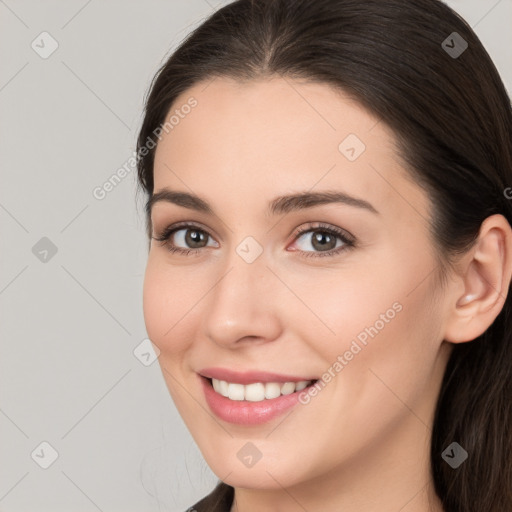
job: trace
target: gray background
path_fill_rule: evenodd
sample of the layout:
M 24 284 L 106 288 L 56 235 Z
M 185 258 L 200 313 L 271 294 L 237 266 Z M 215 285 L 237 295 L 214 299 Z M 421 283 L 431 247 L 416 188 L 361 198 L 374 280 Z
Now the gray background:
M 213 10 L 229 2 L 208 0 L 152 1 L 101 0 L 43 1 L 0 0 L 0 162 L 1 166 L 0 211 L 1 234 L 0 263 L 1 352 L 0 365 L 0 512 L 85 511 L 183 511 L 211 490 L 217 479 L 207 466 L 171 402 L 157 362 L 146 366 L 148 356 L 135 357 L 134 350 L 147 337 L 142 312 L 142 286 L 147 250 L 141 195 L 136 203 L 135 169 L 100 201 L 92 193 L 126 163 L 135 148 L 135 138 L 142 119 L 142 102 L 151 78 L 170 51 Z M 448 3 L 472 25 L 495 62 L 509 91 L 512 87 L 512 0 L 453 0 Z M 38 37 L 45 30 L 60 46 L 45 59 L 30 46 L 34 40 L 39 52 L 51 50 L 51 40 Z M 59 455 L 47 469 L 40 467 L 51 462 L 52 451 L 41 442 L 47 441 Z

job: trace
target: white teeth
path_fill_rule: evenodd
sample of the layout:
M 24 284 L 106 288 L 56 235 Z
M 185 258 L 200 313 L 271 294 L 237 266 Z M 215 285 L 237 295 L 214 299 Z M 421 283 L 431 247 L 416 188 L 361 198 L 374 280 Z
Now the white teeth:
M 225 381 L 217 381 L 219 382 L 218 386 L 219 388 L 218 392 L 223 395 L 223 396 L 228 397 L 228 383 Z
M 296 384 L 296 391 L 299 391 L 307 387 L 309 383 L 309 381 L 301 381 Z
M 267 399 L 271 399 L 279 397 L 281 394 L 281 385 L 277 383 L 268 383 L 266 384 L 265 385 L 265 398 Z
M 306 381 L 279 383 L 253 383 L 248 385 L 244 385 L 236 383 L 232 383 L 212 378 L 212 384 L 215 391 L 223 396 L 235 401 L 245 400 L 255 402 L 276 398 L 282 395 L 287 395 L 304 389 L 314 381 Z
M 254 383 L 249 385 L 241 386 L 245 388 L 244 392 L 245 400 L 254 401 L 254 402 L 263 400 L 265 396 L 265 385 L 262 383 Z
M 286 382 L 288 383 L 284 383 L 281 388 L 281 394 L 286 395 L 293 393 L 295 390 L 295 383 L 293 382 Z
M 228 397 L 232 400 L 244 400 L 244 385 L 235 383 L 229 383 L 228 386 Z

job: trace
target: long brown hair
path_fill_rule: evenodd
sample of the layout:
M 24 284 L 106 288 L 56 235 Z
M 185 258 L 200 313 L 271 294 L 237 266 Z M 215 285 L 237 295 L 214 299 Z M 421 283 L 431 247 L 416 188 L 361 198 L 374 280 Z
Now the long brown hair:
M 177 96 L 204 78 L 227 77 L 241 80 L 275 76 L 304 78 L 342 89 L 392 129 L 398 140 L 397 152 L 414 181 L 424 188 L 432 203 L 431 233 L 444 277 L 455 256 L 467 250 L 477 237 L 483 219 L 498 212 L 512 224 L 512 204 L 503 191 L 512 184 L 512 117 L 510 100 L 495 65 L 472 29 L 460 16 L 439 0 L 237 0 L 216 11 L 184 40 L 155 75 L 146 102 L 144 117 L 137 144 L 139 185 L 149 197 L 153 192 L 153 166 L 155 149 L 142 151 L 164 120 Z M 435 414 L 431 446 L 431 469 L 436 491 L 446 512 L 512 512 L 512 335 L 511 298 L 509 294 L 500 314 L 486 332 L 473 341 L 455 345 L 445 372 Z M 468 452 L 468 459 L 455 470 L 440 455 L 454 441 Z M 149 213 L 146 209 L 148 236 L 151 232 Z M 223 487 L 225 495 L 232 488 Z

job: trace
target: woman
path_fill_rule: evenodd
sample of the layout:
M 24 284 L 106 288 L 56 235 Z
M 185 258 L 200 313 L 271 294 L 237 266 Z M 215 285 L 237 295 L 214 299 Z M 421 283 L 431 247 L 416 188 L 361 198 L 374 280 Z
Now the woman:
M 512 118 L 509 98 L 492 61 L 468 24 L 439 0 L 238 0 L 218 10 L 189 35 L 157 73 L 146 101 L 145 115 L 138 139 L 138 177 L 147 198 L 147 227 L 150 246 L 144 285 L 144 314 L 148 335 L 160 351 L 159 362 L 172 399 L 220 484 L 190 511 L 332 511 L 503 512 L 512 510 L 511 385 L 512 344 L 509 288 L 512 272 L 511 191 L 512 177 Z

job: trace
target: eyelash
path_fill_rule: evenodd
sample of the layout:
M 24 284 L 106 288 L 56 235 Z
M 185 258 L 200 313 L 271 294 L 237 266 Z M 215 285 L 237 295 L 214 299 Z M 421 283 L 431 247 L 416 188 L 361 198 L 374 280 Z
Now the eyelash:
M 304 229 L 298 229 L 293 234 L 294 238 L 294 242 L 305 233 L 320 231 L 340 238 L 345 245 L 336 249 L 332 249 L 328 251 L 322 251 L 318 252 L 312 251 L 306 251 L 296 250 L 303 257 L 314 257 L 335 256 L 344 251 L 349 250 L 355 247 L 355 240 L 349 238 L 343 230 L 320 222 L 315 226 Z M 183 223 L 167 227 L 158 237 L 152 237 L 155 241 L 162 242 L 162 245 L 165 245 L 168 251 L 172 253 L 178 253 L 185 256 L 192 254 L 198 256 L 203 248 L 197 249 L 184 249 L 172 246 L 168 244 L 169 239 L 174 232 L 187 228 L 191 228 L 204 233 L 209 236 L 208 232 L 197 225 L 188 223 Z

